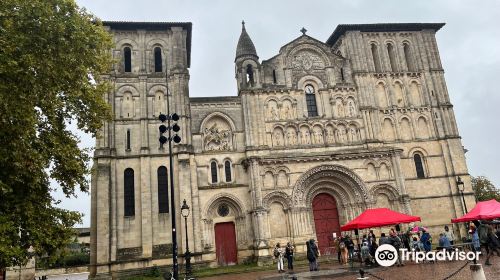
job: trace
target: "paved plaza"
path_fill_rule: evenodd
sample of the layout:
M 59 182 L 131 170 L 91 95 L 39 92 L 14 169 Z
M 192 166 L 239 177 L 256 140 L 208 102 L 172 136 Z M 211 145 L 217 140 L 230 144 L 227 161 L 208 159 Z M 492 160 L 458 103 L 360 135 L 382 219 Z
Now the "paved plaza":
M 377 277 L 366 275 L 370 279 L 377 279 L 376 277 L 383 279 L 412 280 L 421 279 L 444 279 L 461 268 L 466 262 L 453 261 L 448 262 L 426 263 L 420 264 L 408 263 L 403 267 L 393 267 L 387 268 L 379 267 L 366 270 Z M 301 267 L 294 272 L 298 280 L 305 279 L 320 279 L 353 280 L 360 276 L 348 268 L 340 266 L 337 264 L 323 264 L 320 271 L 316 272 L 312 272 L 306 271 L 307 267 Z M 275 271 L 261 271 L 263 272 L 248 273 L 216 276 L 202 279 L 209 280 L 249 280 L 253 279 L 258 280 L 271 280 L 292 279 L 292 275 L 287 273 L 280 274 Z M 485 273 L 487 279 L 499 279 L 500 275 L 500 258 L 497 257 L 493 259 L 493 266 L 483 266 Z M 448 279 L 471 279 L 471 273 L 468 265 Z M 354 270 L 356 272 L 359 268 Z

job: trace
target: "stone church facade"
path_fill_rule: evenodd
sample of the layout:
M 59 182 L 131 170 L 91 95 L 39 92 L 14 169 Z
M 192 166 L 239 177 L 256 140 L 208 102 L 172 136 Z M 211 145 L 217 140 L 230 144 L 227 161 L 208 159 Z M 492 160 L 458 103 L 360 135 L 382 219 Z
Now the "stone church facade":
M 114 88 L 106 97 L 115 118 L 105 124 L 97 140 L 92 178 L 91 251 L 91 278 L 107 277 L 115 273 L 159 265 L 171 264 L 171 235 L 168 182 L 168 150 L 159 145 L 158 115 L 165 112 L 168 97 L 172 112 L 179 113 L 182 142 L 174 145 L 175 200 L 177 209 L 184 198 L 191 208 L 188 224 L 189 246 L 197 264 L 220 265 L 252 261 L 265 262 L 269 260 L 275 243 L 294 242 L 299 254 L 303 252 L 306 239 L 315 238 L 324 254 L 328 252 L 333 233 L 340 234 L 340 227 L 368 208 L 383 207 L 422 217 L 422 224 L 437 232 L 452 219 L 465 213 L 456 181 L 458 175 L 465 181 L 467 206 L 471 209 L 474 203 L 464 152 L 446 85 L 435 36 L 444 23 L 339 25 L 325 43 L 309 36 L 303 28 L 302 35 L 281 47 L 276 56 L 262 61 L 244 25 L 236 47 L 235 72 L 238 96 L 189 98 L 191 23 L 125 22 L 103 22 L 114 38 L 115 46 L 112 52 L 116 62 L 112 73 L 104 76 Z M 184 219 L 177 210 L 177 225 L 180 254 L 185 250 Z

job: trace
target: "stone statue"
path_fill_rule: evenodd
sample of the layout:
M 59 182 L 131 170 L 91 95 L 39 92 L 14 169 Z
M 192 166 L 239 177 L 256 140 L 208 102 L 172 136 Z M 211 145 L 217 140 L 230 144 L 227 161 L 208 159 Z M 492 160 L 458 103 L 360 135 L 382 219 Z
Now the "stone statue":
M 333 143 L 335 142 L 335 138 L 333 130 L 330 128 L 328 128 L 327 131 L 327 143 Z
M 275 120 L 279 120 L 279 116 L 277 111 L 275 107 L 272 107 L 271 110 L 272 119 Z
M 287 133 L 288 143 L 290 145 L 296 145 L 296 135 L 294 131 L 289 130 Z
M 283 141 L 282 133 L 278 130 L 276 130 L 274 134 L 275 144 L 275 146 L 282 146 L 282 139 Z
M 303 141 L 302 143 L 307 145 L 312 143 L 311 142 L 310 134 L 309 130 L 304 130 L 303 135 Z
M 356 110 L 354 104 L 355 103 L 351 100 L 349 100 L 348 104 L 348 108 L 349 116 L 351 117 L 355 117 L 356 115 Z
M 351 137 L 351 141 L 354 142 L 358 141 L 357 132 L 356 128 L 355 127 L 351 127 L 350 130 Z
M 318 129 L 314 131 L 314 140 L 315 144 L 322 144 L 323 140 L 323 134 L 321 130 Z
M 288 106 L 284 106 L 283 108 L 282 115 L 282 119 L 289 119 L 289 108 Z
M 340 127 L 339 127 L 337 131 L 338 135 L 339 142 L 341 143 L 345 143 L 347 139 L 346 138 L 346 131 L 344 127 L 342 126 Z
M 337 116 L 341 118 L 342 117 L 344 117 L 344 107 L 341 101 L 339 100 L 337 100 L 336 103 L 337 112 Z

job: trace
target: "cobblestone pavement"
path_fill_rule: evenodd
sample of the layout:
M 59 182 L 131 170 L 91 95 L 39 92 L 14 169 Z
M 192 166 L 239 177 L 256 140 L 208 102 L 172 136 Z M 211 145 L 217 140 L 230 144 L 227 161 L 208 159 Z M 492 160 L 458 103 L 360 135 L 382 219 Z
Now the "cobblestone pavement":
M 451 262 L 444 262 L 416 264 L 414 263 L 408 263 L 403 267 L 379 268 L 371 271 L 372 274 L 386 280 L 392 280 L 390 279 L 401 280 L 434 279 L 438 280 L 443 279 L 456 271 L 466 263 L 464 262 L 455 261 Z M 500 258 L 492 258 L 493 266 L 485 266 L 483 261 L 483 268 L 487 279 L 495 280 L 500 279 Z M 471 275 L 470 266 L 466 265 L 459 273 L 448 279 L 453 280 L 471 280 Z M 319 278 L 322 279 L 351 280 L 356 279 L 356 277 L 351 275 L 352 276 L 333 277 Z M 369 275 L 368 275 L 369 279 L 377 279 Z
M 412 263 L 408 263 L 403 267 L 393 267 L 387 268 L 379 267 L 368 271 L 372 274 L 385 280 L 415 280 L 419 279 L 432 280 L 438 280 L 443 279 L 456 271 L 466 263 L 464 262 L 455 261 L 451 262 L 424 263 L 418 264 Z M 202 279 L 204 280 L 250 280 L 267 279 L 265 280 L 291 279 L 288 274 L 284 273 L 280 274 L 275 271 L 263 271 L 259 272 L 227 275 L 221 275 Z M 343 280 L 355 280 L 360 274 L 343 275 L 318 275 L 306 273 L 300 273 L 308 270 L 305 266 L 294 271 L 299 275 L 298 279 L 319 279 L 326 280 L 330 279 Z M 483 266 L 487 280 L 495 280 L 500 279 L 500 257 L 492 257 L 492 266 Z M 471 279 L 471 273 L 469 265 L 467 265 L 449 280 L 456 280 Z M 320 270 L 332 270 L 332 273 L 338 273 L 340 269 L 347 273 L 347 269 L 336 264 L 323 264 Z M 371 280 L 376 280 L 377 278 L 366 274 Z

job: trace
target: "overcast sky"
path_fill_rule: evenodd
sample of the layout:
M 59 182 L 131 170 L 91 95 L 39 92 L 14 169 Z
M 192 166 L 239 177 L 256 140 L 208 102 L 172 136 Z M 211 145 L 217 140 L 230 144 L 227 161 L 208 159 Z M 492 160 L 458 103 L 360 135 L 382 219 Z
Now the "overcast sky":
M 247 30 L 255 45 L 260 59 L 265 60 L 277 54 L 280 47 L 302 34 L 298 31 L 303 27 L 308 30 L 307 34 L 324 42 L 339 24 L 401 22 L 446 22 L 445 26 L 436 35 L 448 88 L 465 148 L 469 150 L 466 156 L 470 174 L 475 176 L 484 175 L 490 178 L 496 185 L 500 185 L 499 163 L 500 153 L 498 147 L 500 112 L 500 95 L 498 91 L 500 75 L 500 38 L 498 29 L 500 25 L 500 1 L 436 1 L 375 1 L 371 0 L 279 1 L 264 0 L 238 1 L 197 1 L 179 0 L 175 1 L 145 0 L 77 0 L 78 4 L 104 20 L 141 21 L 180 21 L 193 22 L 190 96 L 233 96 L 237 95 L 234 74 L 234 58 L 236 45 L 241 31 L 241 21 L 245 20 Z M 85 214 L 83 226 L 90 226 L 90 195 L 80 193 L 77 199 L 64 199 L 61 206 L 69 209 L 81 211 Z M 94 146 L 94 140 L 90 137 L 82 135 L 83 146 Z M 62 197 L 56 193 L 57 199 Z

